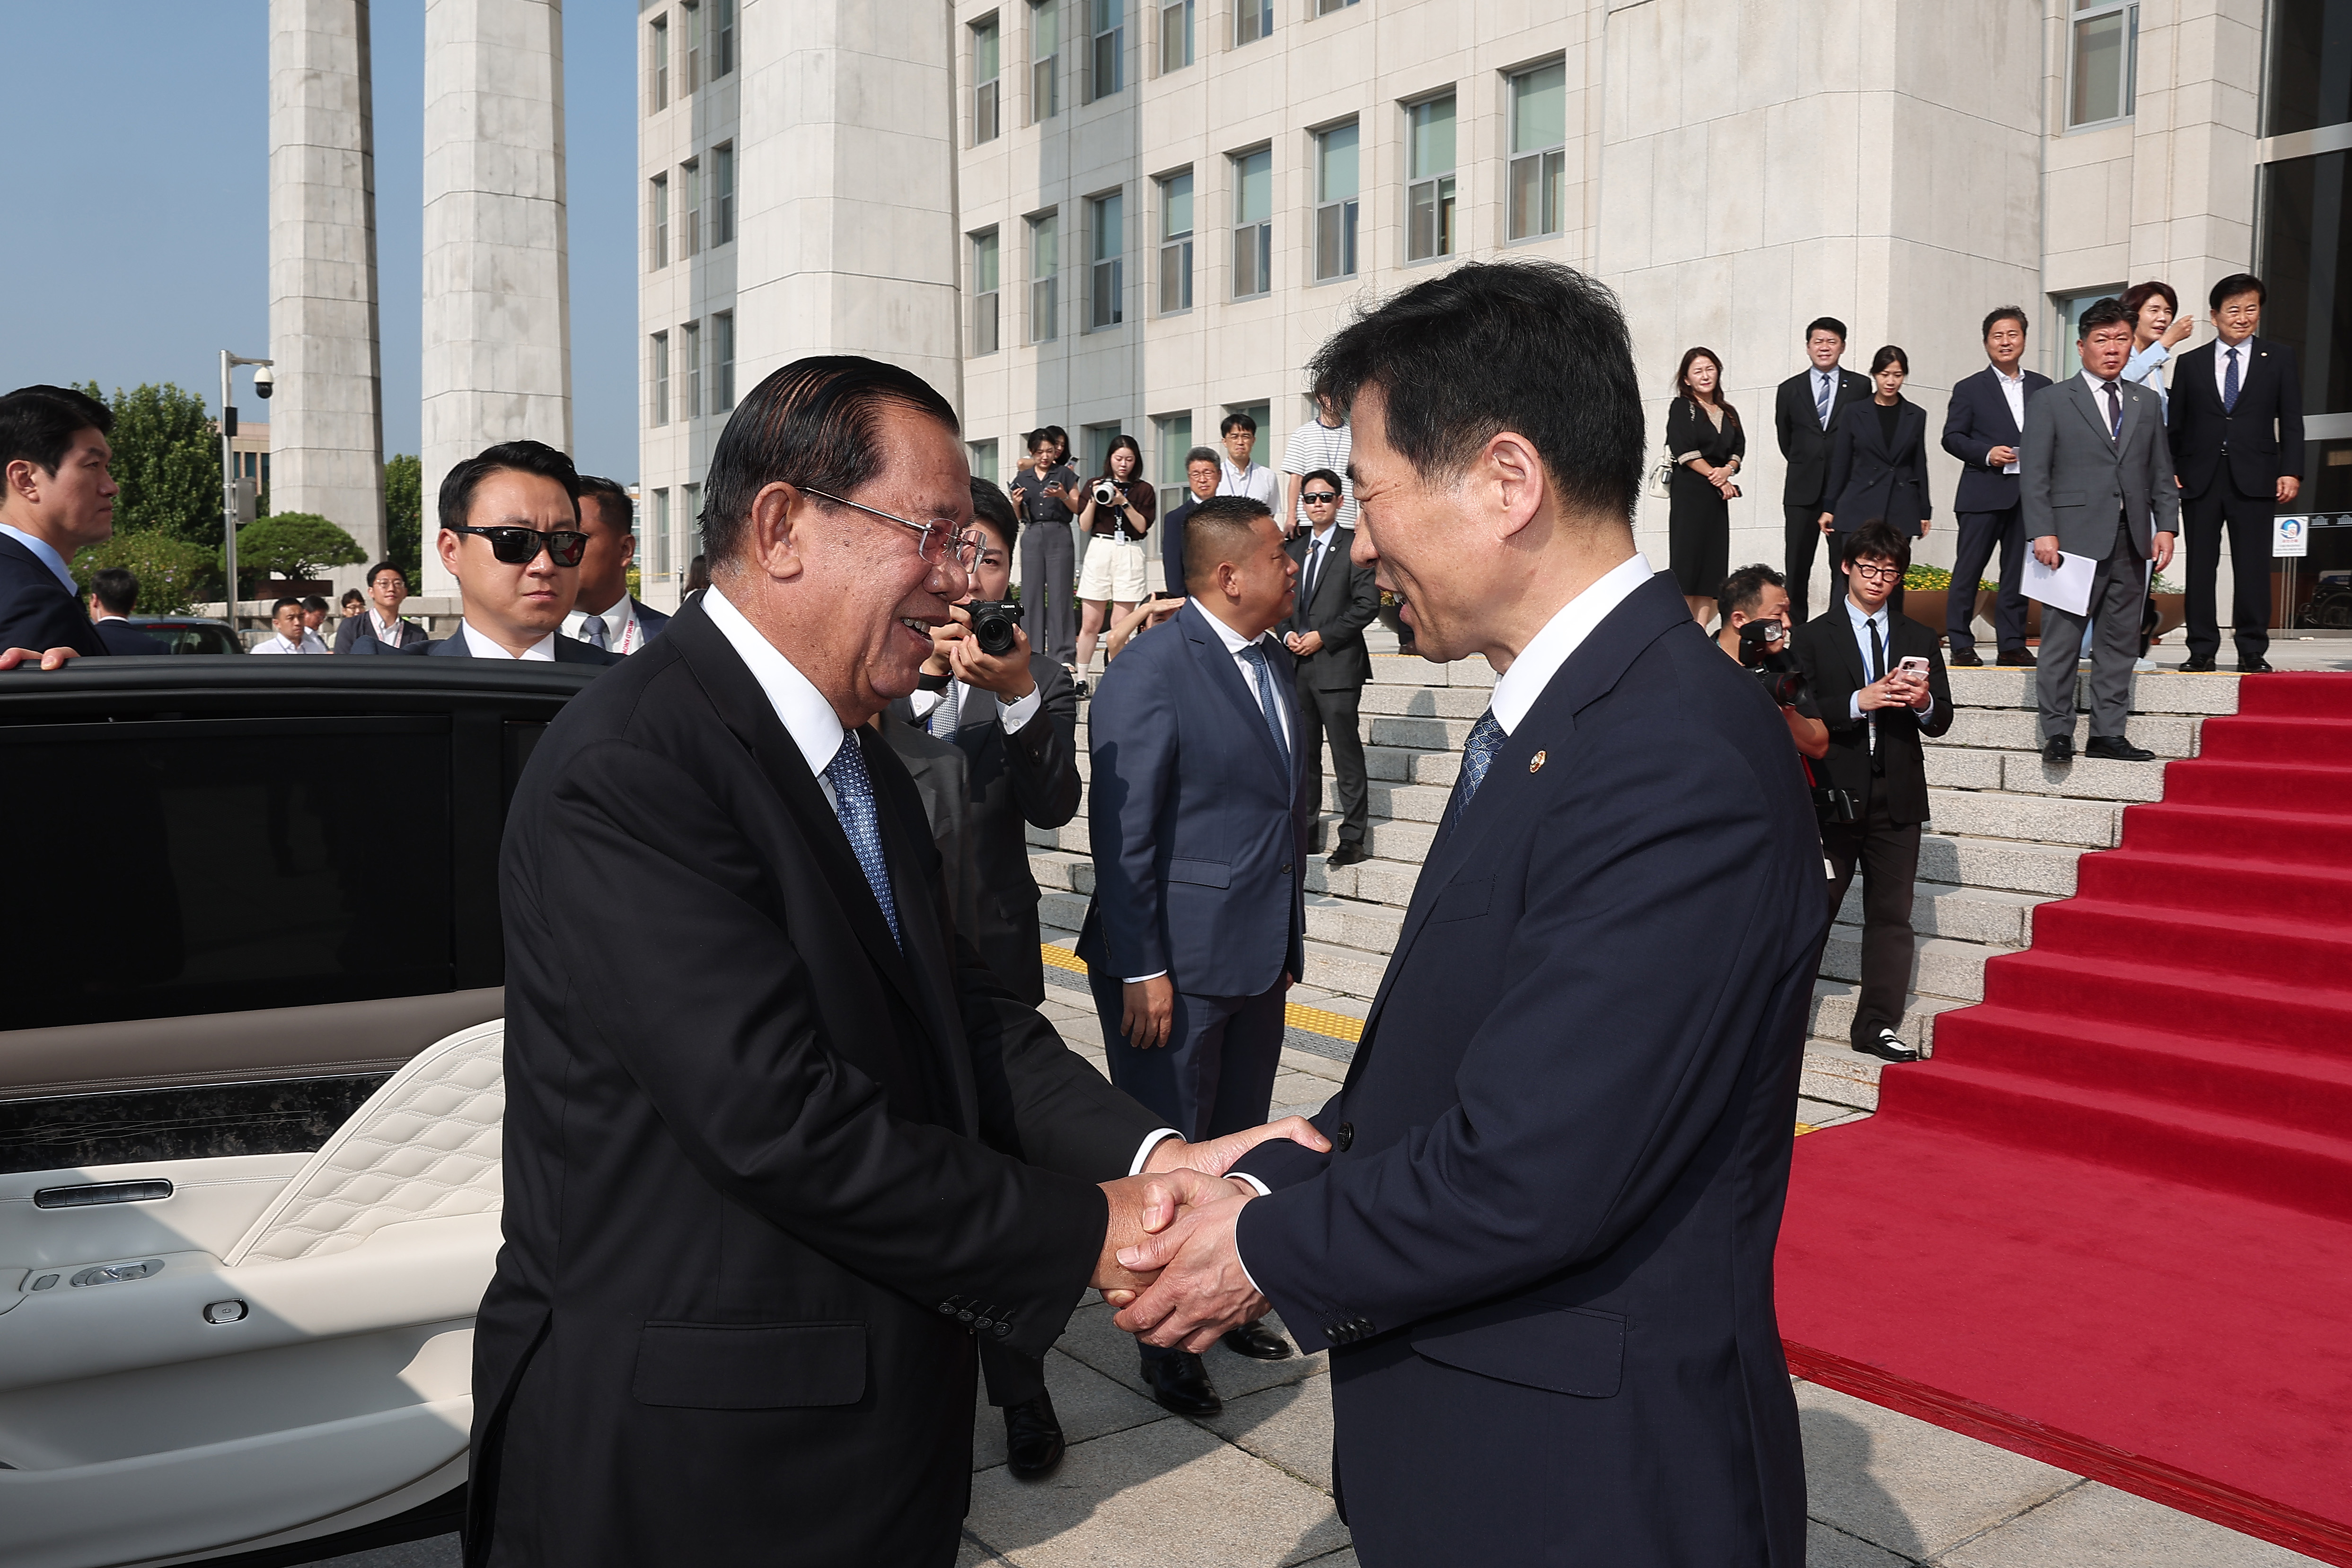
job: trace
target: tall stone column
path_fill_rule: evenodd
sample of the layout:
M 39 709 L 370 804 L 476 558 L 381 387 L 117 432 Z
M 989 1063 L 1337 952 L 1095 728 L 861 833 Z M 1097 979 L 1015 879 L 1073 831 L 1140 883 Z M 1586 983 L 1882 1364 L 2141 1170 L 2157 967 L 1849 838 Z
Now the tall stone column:
M 270 340 L 277 395 L 269 405 L 272 510 L 321 514 L 351 533 L 373 562 L 385 549 L 372 110 L 369 0 L 270 0 L 269 221 Z M 351 567 L 337 575 L 355 584 L 364 567 Z
M 428 0 L 425 8 L 422 426 L 425 583 L 430 595 L 455 595 L 455 584 L 438 564 L 436 501 L 441 480 L 451 466 L 493 442 L 530 437 L 570 451 L 572 429 L 561 0 Z

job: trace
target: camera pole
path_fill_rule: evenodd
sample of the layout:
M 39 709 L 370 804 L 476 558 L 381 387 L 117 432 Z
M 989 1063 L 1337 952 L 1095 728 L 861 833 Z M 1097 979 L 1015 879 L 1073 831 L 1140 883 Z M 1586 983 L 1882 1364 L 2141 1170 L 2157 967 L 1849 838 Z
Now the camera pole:
M 232 368 L 236 365 L 272 366 L 272 359 L 238 356 L 226 350 L 221 351 L 220 383 L 220 417 L 224 536 L 223 562 L 226 573 L 224 611 L 233 637 L 236 633 L 237 575 L 236 552 L 237 510 L 237 479 L 233 468 L 232 442 L 237 429 L 236 412 L 230 401 Z M 257 390 L 265 400 L 270 394 L 266 377 L 257 377 Z

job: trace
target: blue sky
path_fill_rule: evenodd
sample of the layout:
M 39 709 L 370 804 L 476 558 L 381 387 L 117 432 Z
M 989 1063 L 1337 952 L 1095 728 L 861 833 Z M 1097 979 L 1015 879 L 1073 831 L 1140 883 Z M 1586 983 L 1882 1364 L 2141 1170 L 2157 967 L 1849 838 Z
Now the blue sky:
M 0 386 L 96 380 L 106 389 L 166 380 L 216 400 L 218 351 L 268 353 L 267 0 L 82 0 L 44 6 L 6 0 L 9 87 L 0 97 L 0 133 L 19 172 L 16 213 L 0 249 Z M 633 481 L 636 475 L 634 8 L 624 0 L 577 0 L 566 8 L 565 55 L 575 455 L 583 469 Z M 379 282 L 386 452 L 417 450 L 420 339 L 423 0 L 374 0 L 373 12 Z M 240 374 L 236 399 L 246 417 L 263 413 Z

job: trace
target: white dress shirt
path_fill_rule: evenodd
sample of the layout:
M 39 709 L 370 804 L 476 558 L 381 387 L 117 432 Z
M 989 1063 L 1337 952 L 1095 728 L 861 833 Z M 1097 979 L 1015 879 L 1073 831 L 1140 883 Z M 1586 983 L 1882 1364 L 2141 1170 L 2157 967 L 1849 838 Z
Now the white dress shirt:
M 326 655 L 331 651 L 319 636 L 306 628 L 298 641 L 289 641 L 281 634 L 275 635 L 270 639 L 253 647 L 249 652 L 258 655 Z
M 2217 338 L 2213 345 L 2213 363 L 2216 392 L 2223 396 L 2226 410 L 2226 384 L 2231 353 L 2235 350 L 2240 393 L 2243 392 L 2246 386 L 2253 356 L 2253 336 L 2250 335 L 2234 345 Z
M 369 630 L 378 642 L 395 647 L 399 646 L 401 627 L 405 624 L 404 618 L 395 614 L 387 620 L 379 607 L 373 607 L 367 611 Z
M 1876 624 L 1881 646 L 1882 675 L 1895 668 L 1891 647 L 1891 611 L 1885 604 L 1874 614 L 1865 614 L 1848 594 L 1841 599 L 1847 612 L 1865 679 L 1869 681 L 1871 667 L 1870 627 Z M 1857 690 L 1850 699 L 1849 718 L 1860 720 L 1864 717 Z M 1932 695 L 1926 709 L 1911 710 L 1924 723 L 1934 712 Z
M 554 639 L 557 634 L 551 631 L 519 655 L 510 654 L 506 649 L 467 622 L 461 622 L 459 636 L 464 637 L 468 652 L 477 658 L 531 661 L 552 661 L 554 657 Z
M 0 534 L 14 540 L 32 552 L 57 576 L 68 594 L 79 596 L 79 591 L 63 557 L 52 547 L 36 536 L 12 526 L 0 524 Z
M 1270 469 L 1253 461 L 1245 469 L 1234 467 L 1229 458 L 1220 455 L 1221 476 L 1216 494 L 1246 496 L 1259 500 L 1278 517 L 1280 506 L 1276 478 Z
M 1990 366 L 1998 385 L 2003 395 L 2011 415 L 2014 428 L 2020 433 L 2021 442 L 2025 421 L 2025 407 L 2026 395 L 2021 361 L 2015 375 L 2002 373 L 1997 364 Z M 2004 466 L 2001 471 L 2007 474 L 2016 474 L 2021 471 L 2021 461 L 2013 460 Z
M 586 623 L 592 619 L 601 620 L 604 627 L 604 648 L 618 656 L 625 656 L 641 648 L 645 640 L 633 599 L 625 592 L 617 604 L 599 613 L 576 609 L 567 616 L 563 628 L 564 635 L 583 641 L 593 641 L 585 634 Z
M 705 591 L 699 604 L 747 666 L 810 769 L 829 806 L 838 814 L 839 803 L 825 771 L 848 736 L 828 700 L 742 614 L 715 584 Z M 1143 1139 L 1131 1162 L 1129 1175 L 1139 1173 L 1155 1147 L 1166 1138 L 1181 1138 L 1177 1129 L 1156 1129 Z
M 1488 707 L 1506 736 L 1515 731 L 1559 669 L 1604 618 L 1656 573 L 1643 554 L 1637 552 L 1566 603 L 1528 643 L 1495 683 Z

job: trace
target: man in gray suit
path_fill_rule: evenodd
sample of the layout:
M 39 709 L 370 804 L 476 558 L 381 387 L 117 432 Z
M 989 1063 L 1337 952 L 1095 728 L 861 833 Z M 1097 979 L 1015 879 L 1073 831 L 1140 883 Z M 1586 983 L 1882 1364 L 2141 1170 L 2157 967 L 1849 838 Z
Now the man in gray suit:
M 2088 558 L 2097 563 L 2085 615 L 2043 604 L 2038 665 L 2039 700 L 2044 762 L 2061 763 L 2074 759 L 2075 667 L 2086 620 L 2094 622 L 2089 757 L 2145 763 L 2156 754 L 2128 742 L 2126 723 L 2149 562 L 2159 571 L 2171 562 L 2180 507 L 2161 406 L 2155 391 L 2120 381 L 2133 342 L 2133 321 L 2116 300 L 2102 300 L 2086 310 L 2081 321 L 2081 375 L 2050 387 L 2027 404 L 2021 479 L 2023 521 L 2037 561 L 2055 569 L 2063 554 Z

